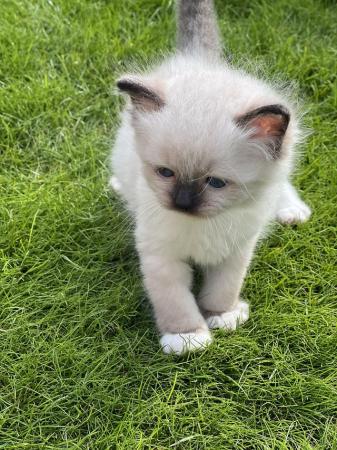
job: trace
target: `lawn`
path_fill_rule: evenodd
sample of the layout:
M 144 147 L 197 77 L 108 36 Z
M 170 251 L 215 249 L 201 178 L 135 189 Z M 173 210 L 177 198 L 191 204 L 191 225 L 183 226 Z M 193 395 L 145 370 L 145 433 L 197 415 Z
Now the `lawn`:
M 216 330 L 214 343 L 204 352 L 183 357 L 163 356 L 159 347 L 151 312 L 144 292 L 132 239 L 132 225 L 116 196 L 107 189 L 108 157 L 123 101 L 114 94 L 114 81 L 126 68 L 153 60 L 174 48 L 174 2 L 170 0 L 2 0 L 0 22 L 0 218 L 1 303 L 0 314 L 0 449 L 187 449 L 337 449 L 337 336 L 336 249 L 337 159 L 336 140 L 337 98 L 337 9 L 333 0 L 229 0 L 217 2 L 221 28 L 227 52 L 239 63 L 273 79 L 292 80 L 306 113 L 304 121 L 310 131 L 296 175 L 296 184 L 314 211 L 309 223 L 293 228 L 275 225 L 257 252 L 242 294 L 251 303 L 251 320 L 234 334 Z

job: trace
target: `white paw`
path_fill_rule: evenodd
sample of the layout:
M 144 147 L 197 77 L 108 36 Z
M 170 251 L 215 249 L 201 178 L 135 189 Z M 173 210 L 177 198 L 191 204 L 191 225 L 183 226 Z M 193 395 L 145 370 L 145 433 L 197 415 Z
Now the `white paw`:
M 212 342 L 212 338 L 208 330 L 205 330 L 197 330 L 194 332 L 188 333 L 166 334 L 161 337 L 160 342 L 164 353 L 168 354 L 173 353 L 179 355 L 188 352 L 201 350 L 208 346 Z
M 114 176 L 113 175 L 110 179 L 109 183 L 110 187 L 116 191 L 116 192 L 120 192 L 121 190 L 121 185 L 118 179 Z
M 310 208 L 302 201 L 298 201 L 298 202 L 291 204 L 287 207 L 279 209 L 276 214 L 276 217 L 278 221 L 284 224 L 288 224 L 301 223 L 306 222 L 309 218 L 311 214 Z
M 206 319 L 207 324 L 210 329 L 221 328 L 228 330 L 235 330 L 238 325 L 242 324 L 248 320 L 249 316 L 249 304 L 243 301 L 239 301 L 235 308 L 231 311 L 222 313 L 223 314 L 215 315 L 211 316 Z

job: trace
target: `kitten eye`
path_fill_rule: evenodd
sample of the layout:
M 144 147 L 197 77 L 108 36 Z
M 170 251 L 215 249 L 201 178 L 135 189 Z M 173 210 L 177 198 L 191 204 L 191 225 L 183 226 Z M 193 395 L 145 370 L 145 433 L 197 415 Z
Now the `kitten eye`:
M 171 169 L 163 167 L 161 167 L 156 171 L 162 176 L 168 178 L 168 177 L 172 177 L 174 176 L 174 172 Z
M 225 187 L 227 183 L 223 180 L 218 178 L 212 177 L 208 177 L 206 180 L 207 184 L 214 188 L 218 188 L 217 189 Z

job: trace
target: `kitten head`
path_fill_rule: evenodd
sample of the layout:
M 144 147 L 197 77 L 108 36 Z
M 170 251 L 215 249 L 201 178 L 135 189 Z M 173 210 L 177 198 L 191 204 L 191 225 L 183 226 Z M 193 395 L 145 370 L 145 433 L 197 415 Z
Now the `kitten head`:
M 248 102 L 248 108 L 240 98 L 240 91 L 238 97 L 218 94 L 224 80 L 215 80 L 211 83 L 193 78 L 165 84 L 154 79 L 131 77 L 123 77 L 118 82 L 119 89 L 129 94 L 131 101 L 131 113 L 132 123 L 135 131 L 136 149 L 143 164 L 143 175 L 163 207 L 184 213 L 203 217 L 216 215 L 227 209 L 254 199 L 277 174 L 287 157 L 284 142 L 290 118 L 289 110 L 280 104 L 264 104 L 255 100 Z M 258 107 L 249 107 L 249 102 L 253 105 Z

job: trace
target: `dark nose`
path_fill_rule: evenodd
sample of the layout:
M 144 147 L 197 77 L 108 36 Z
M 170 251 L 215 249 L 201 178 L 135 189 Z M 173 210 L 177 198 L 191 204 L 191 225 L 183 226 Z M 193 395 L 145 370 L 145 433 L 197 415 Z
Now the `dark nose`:
M 195 188 L 196 187 L 187 185 L 187 186 L 182 185 L 182 186 L 177 187 L 177 188 L 173 196 L 173 201 L 176 208 L 187 212 L 193 210 L 196 206 L 196 195 Z

